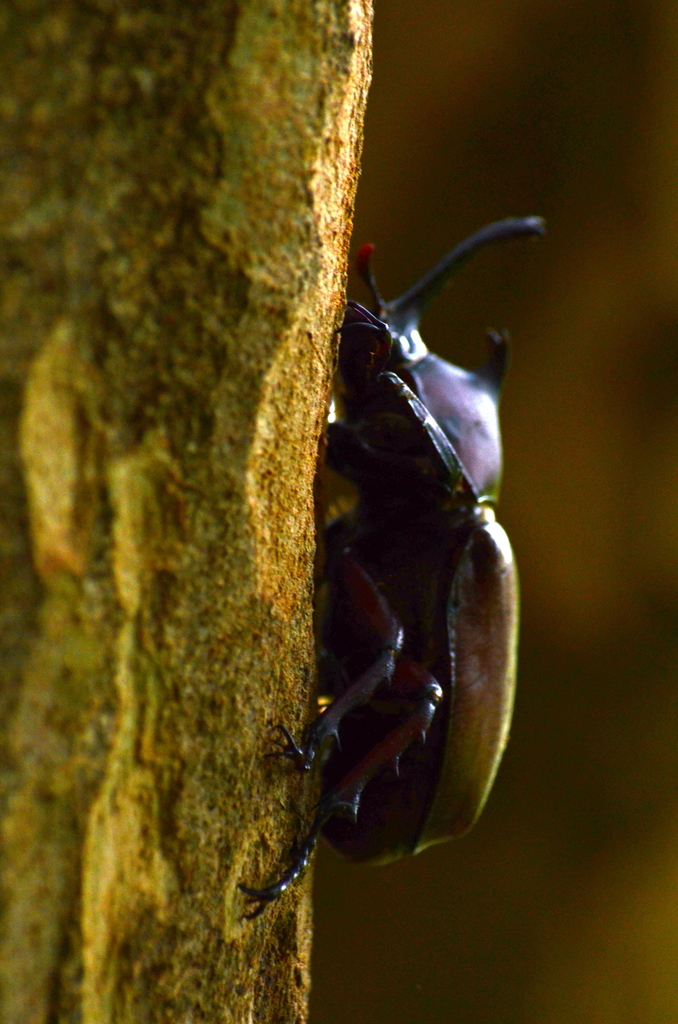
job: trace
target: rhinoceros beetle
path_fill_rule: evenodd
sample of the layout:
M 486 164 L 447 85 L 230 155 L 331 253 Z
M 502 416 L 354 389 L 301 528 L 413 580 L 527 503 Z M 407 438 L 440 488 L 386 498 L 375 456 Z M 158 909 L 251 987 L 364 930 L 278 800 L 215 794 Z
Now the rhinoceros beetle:
M 320 664 L 321 691 L 332 701 L 307 729 L 299 746 L 284 726 L 279 726 L 280 754 L 291 759 L 301 771 L 309 770 L 317 754 L 322 764 L 322 794 L 308 833 L 291 853 L 291 866 L 277 882 L 262 889 L 240 887 L 257 904 L 248 917 L 255 917 L 299 876 L 308 862 L 320 834 L 346 858 L 357 861 L 386 861 L 465 833 L 477 819 L 490 791 L 508 736 L 514 695 L 518 620 L 518 578 L 508 538 L 494 517 L 502 466 L 497 404 L 507 361 L 507 336 L 488 332 L 488 361 L 476 371 L 465 371 L 428 352 L 418 331 L 420 316 L 457 267 L 486 243 L 545 232 L 542 219 L 531 217 L 494 222 L 463 241 L 402 296 L 388 303 L 381 299 L 370 265 L 372 245 L 360 249 L 357 269 L 374 297 L 374 312 L 349 300 L 340 332 L 338 371 L 343 416 L 327 426 L 327 463 L 357 486 L 356 507 L 330 522 L 326 530 L 326 595 Z

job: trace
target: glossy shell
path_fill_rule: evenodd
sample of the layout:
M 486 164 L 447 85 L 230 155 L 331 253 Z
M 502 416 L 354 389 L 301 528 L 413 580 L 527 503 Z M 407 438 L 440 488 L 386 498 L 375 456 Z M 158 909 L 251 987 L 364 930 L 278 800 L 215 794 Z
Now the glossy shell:
M 502 465 L 501 441 L 498 414 L 498 393 L 505 364 L 505 344 L 504 351 L 478 371 L 467 371 L 429 353 L 411 369 L 398 368 L 399 374 L 430 412 L 451 443 L 473 488 L 478 501 L 497 501 Z M 499 349 L 503 340 L 492 343 Z
M 473 825 L 482 810 L 491 788 L 508 738 L 514 700 L 519 610 L 518 579 L 510 543 L 504 529 L 497 522 L 490 522 L 472 534 L 456 573 L 448 610 L 448 631 L 455 658 L 452 698 L 443 757 L 434 798 L 416 846 L 417 852 L 431 844 L 461 835 Z

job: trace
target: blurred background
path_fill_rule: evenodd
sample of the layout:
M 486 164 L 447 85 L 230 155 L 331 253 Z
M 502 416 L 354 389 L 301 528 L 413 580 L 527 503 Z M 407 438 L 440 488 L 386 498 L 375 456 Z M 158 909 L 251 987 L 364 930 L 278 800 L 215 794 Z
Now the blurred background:
M 376 242 L 375 269 L 385 298 L 395 297 L 459 239 L 489 221 L 512 215 L 543 214 L 550 232 L 542 242 L 517 241 L 483 252 L 456 277 L 425 318 L 422 332 L 431 349 L 465 366 L 483 361 L 485 327 L 508 328 L 514 343 L 502 410 L 505 474 L 499 517 L 514 545 L 521 573 L 523 610 L 517 703 L 511 741 L 486 811 L 469 836 L 383 868 L 344 864 L 323 847 L 316 870 L 312 1024 L 678 1024 L 678 7 L 673 0 L 376 0 L 374 78 L 369 103 L 353 245 Z M 363 302 L 368 296 L 354 276 L 348 293 Z

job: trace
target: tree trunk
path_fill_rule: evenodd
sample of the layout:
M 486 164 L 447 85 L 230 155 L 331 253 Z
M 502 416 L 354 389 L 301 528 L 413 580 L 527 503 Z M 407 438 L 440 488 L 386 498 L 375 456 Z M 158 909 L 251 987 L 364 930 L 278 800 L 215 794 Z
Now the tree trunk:
M 310 817 L 314 786 L 265 756 L 276 721 L 298 732 L 312 713 L 315 660 L 311 616 L 314 539 L 313 479 L 330 386 L 334 333 L 342 312 L 344 277 L 370 58 L 370 0 L 211 0 L 196 4 L 167 0 L 24 0 L 2 11 L 2 261 L 2 515 L 0 588 L 4 683 L 0 708 L 4 911 L 0 952 L 3 1024 L 219 1021 L 303 1022 L 309 985 L 310 875 L 251 923 L 236 883 L 263 884 L 285 869 L 290 844 Z

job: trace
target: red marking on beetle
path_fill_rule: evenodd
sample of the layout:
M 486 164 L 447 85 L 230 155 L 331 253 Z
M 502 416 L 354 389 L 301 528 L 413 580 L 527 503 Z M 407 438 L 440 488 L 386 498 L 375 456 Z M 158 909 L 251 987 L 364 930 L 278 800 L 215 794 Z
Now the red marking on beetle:
M 356 259 L 357 271 L 363 281 L 370 271 L 370 261 L 376 245 L 370 243 L 366 243 L 359 248 Z

